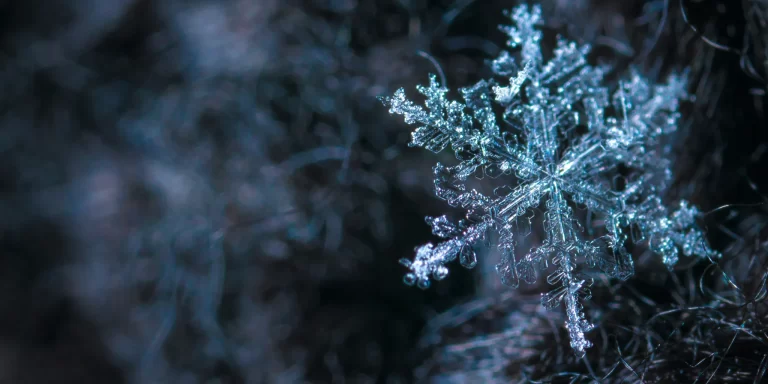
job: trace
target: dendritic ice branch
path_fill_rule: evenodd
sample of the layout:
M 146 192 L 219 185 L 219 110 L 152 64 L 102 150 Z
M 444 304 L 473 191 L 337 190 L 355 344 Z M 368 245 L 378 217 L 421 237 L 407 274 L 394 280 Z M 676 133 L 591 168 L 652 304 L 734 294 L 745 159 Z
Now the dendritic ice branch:
M 450 205 L 467 209 L 466 218 L 454 224 L 444 216 L 426 218 L 434 234 L 447 240 L 436 245 L 427 244 L 418 248 L 414 259 L 401 261 L 409 270 L 404 281 L 427 289 L 431 277 L 439 281 L 448 275 L 447 263 L 458 257 L 463 267 L 472 268 L 478 263 L 473 246 L 492 230 L 497 232 L 502 259 L 496 268 L 504 285 L 517 287 L 520 280 L 535 283 L 537 272 L 555 266 L 546 281 L 558 287 L 542 296 L 542 305 L 552 309 L 564 300 L 571 345 L 580 357 L 591 344 L 584 335 L 594 327 L 584 316 L 581 301 L 589 298 L 590 271 L 601 271 L 613 278 L 628 279 L 634 272 L 633 261 L 624 244 L 629 239 L 647 244 L 670 268 L 677 263 L 680 250 L 687 256 L 718 258 L 695 223 L 700 211 L 683 200 L 672 210 L 661 199 L 672 177 L 667 145 L 660 139 L 677 128 L 679 100 L 687 96 L 685 76 L 670 76 L 665 84 L 653 84 L 634 71 L 612 91 L 603 84 L 603 76 L 610 68 L 590 66 L 585 58 L 590 48 L 559 38 L 551 59 L 545 62 L 540 45 L 542 34 L 535 26 L 541 22 L 541 7 L 519 6 L 509 14 L 515 25 L 502 27 L 515 53 L 503 52 L 491 63 L 494 74 L 507 79 L 502 85 L 491 79 L 460 90 L 463 102 L 447 100 L 447 90 L 431 75 L 429 85 L 416 88 L 425 98 L 426 109 L 407 99 L 403 88 L 382 99 L 392 113 L 403 115 L 407 124 L 417 124 L 409 145 L 439 152 L 450 146 L 459 161 L 455 166 L 435 165 L 434 174 L 435 193 Z M 521 225 L 530 224 L 530 214 L 543 204 L 544 243 L 521 256 L 515 252 L 515 236 L 521 236 Z M 572 207 L 580 207 L 607 223 L 601 236 L 585 235 Z M 509 184 L 495 189 L 492 197 L 465 185 L 468 177 L 508 178 Z M 504 122 L 497 122 L 497 109 Z

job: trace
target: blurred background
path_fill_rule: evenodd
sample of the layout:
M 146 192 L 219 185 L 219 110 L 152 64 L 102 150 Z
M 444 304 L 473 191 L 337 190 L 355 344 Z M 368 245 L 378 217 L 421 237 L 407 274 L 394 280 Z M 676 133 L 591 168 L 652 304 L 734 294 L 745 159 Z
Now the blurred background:
M 432 73 L 443 71 L 452 90 L 490 76 L 486 63 L 506 47 L 498 25 L 510 23 L 501 12 L 521 3 L 511 0 L 31 0 L 0 3 L 0 286 L 0 383 L 272 383 L 549 382 L 762 382 L 768 365 L 767 254 L 768 238 L 768 124 L 765 119 L 768 66 L 768 3 L 764 0 L 723 1 L 669 0 L 543 0 L 546 33 L 593 45 L 593 56 L 622 70 L 633 66 L 654 80 L 688 67 L 695 100 L 684 105 L 682 125 L 674 137 L 676 182 L 668 201 L 685 198 L 701 207 L 711 244 L 726 255 L 718 264 L 682 262 L 672 273 L 639 248 L 635 254 L 637 276 L 626 282 L 600 281 L 586 310 L 597 329 L 588 336 L 595 344 L 583 361 L 572 357 L 559 311 L 544 312 L 538 304 L 542 286 L 505 290 L 492 270 L 499 256 L 484 250 L 474 271 L 454 266 L 450 278 L 425 291 L 404 286 L 399 258 L 411 256 L 415 246 L 434 240 L 423 216 L 456 213 L 433 195 L 432 165 L 452 158 L 407 147 L 411 129 L 376 99 L 404 86 L 410 93 Z

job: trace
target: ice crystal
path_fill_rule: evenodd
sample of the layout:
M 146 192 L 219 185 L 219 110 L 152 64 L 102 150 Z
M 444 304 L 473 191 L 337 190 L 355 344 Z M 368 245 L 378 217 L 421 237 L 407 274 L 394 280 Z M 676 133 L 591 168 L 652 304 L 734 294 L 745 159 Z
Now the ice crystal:
M 503 52 L 491 64 L 494 74 L 508 78 L 508 86 L 485 80 L 460 90 L 463 102 L 447 100 L 447 90 L 431 75 L 429 85 L 416 88 L 425 98 L 426 109 L 407 99 L 403 88 L 383 100 L 392 113 L 403 115 L 407 124 L 417 124 L 409 145 L 439 152 L 450 146 L 460 163 L 451 167 L 438 163 L 434 168 L 436 195 L 453 206 L 467 209 L 466 218 L 454 224 L 446 216 L 426 218 L 434 234 L 447 240 L 436 245 L 429 243 L 418 248 L 414 260 L 400 260 L 409 270 L 403 281 L 427 289 L 431 279 L 440 280 L 448 275 L 447 263 L 458 257 L 463 266 L 470 269 L 478 263 L 474 246 L 492 230 L 497 232 L 502 259 L 495 267 L 505 285 L 516 288 L 521 280 L 534 284 L 538 272 L 554 265 L 554 271 L 547 276 L 547 282 L 558 287 L 542 296 L 542 304 L 551 310 L 564 300 L 571 346 L 580 357 L 591 344 L 584 335 L 594 327 L 584 316 L 581 301 L 589 298 L 592 272 L 597 271 L 625 280 L 634 273 L 633 261 L 624 244 L 631 237 L 635 243 L 646 243 L 671 269 L 677 262 L 680 249 L 685 256 L 718 257 L 695 224 L 700 211 L 683 200 L 671 211 L 661 200 L 671 178 L 669 148 L 661 139 L 676 129 L 679 100 L 686 97 L 684 76 L 670 76 L 665 84 L 652 84 L 635 70 L 611 92 L 602 82 L 608 68 L 589 65 L 586 56 L 590 48 L 559 38 L 551 59 L 545 62 L 540 45 L 542 34 L 535 26 L 541 22 L 541 7 L 520 6 L 509 14 L 515 25 L 502 27 L 516 53 Z M 525 236 L 521 228 L 530 223 L 530 214 L 542 204 L 544 237 L 542 244 L 519 258 L 514 249 L 516 236 Z M 495 189 L 492 197 L 466 185 L 467 179 L 471 176 L 509 179 L 507 185 Z M 586 208 L 587 215 L 599 217 L 607 228 L 598 236 L 590 229 L 585 237 L 580 222 L 585 218 L 572 207 Z M 503 124 L 499 124 L 495 109 L 503 109 Z

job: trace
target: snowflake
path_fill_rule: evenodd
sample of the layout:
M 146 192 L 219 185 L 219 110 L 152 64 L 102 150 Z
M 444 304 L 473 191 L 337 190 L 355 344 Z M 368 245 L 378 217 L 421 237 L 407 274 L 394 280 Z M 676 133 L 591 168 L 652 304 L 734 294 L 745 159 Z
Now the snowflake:
M 509 14 L 516 25 L 501 27 L 509 37 L 508 45 L 519 50 L 518 61 L 508 52 L 503 52 L 491 63 L 494 74 L 509 78 L 509 86 L 483 80 L 473 86 L 459 89 L 464 102 L 448 101 L 445 89 L 432 74 L 429 86 L 416 87 L 426 99 L 426 110 L 406 98 L 403 88 L 382 99 L 392 113 L 403 115 L 407 124 L 418 124 L 409 145 L 425 148 L 436 153 L 450 146 L 459 161 L 456 166 L 435 165 L 434 180 L 437 196 L 467 211 L 466 218 L 454 224 L 444 216 L 426 218 L 434 234 L 447 240 L 436 245 L 427 244 L 417 248 L 415 260 L 400 260 L 409 270 L 403 281 L 427 289 L 431 277 L 439 281 L 448 275 L 446 264 L 458 257 L 462 266 L 472 269 L 478 261 L 473 246 L 485 238 L 488 231 L 496 230 L 502 259 L 495 267 L 505 285 L 517 288 L 520 278 L 529 284 L 536 282 L 537 272 L 556 265 L 546 282 L 559 287 L 542 296 L 542 304 L 551 310 L 564 300 L 567 316 L 566 325 L 575 354 L 582 356 L 591 344 L 584 335 L 594 327 L 584 316 L 581 301 L 590 298 L 591 271 L 601 271 L 611 277 L 627 279 L 634 273 L 633 261 L 624 244 L 630 236 L 637 243 L 645 243 L 671 268 L 677 263 L 680 248 L 685 256 L 720 257 L 709 246 L 695 223 L 701 212 L 684 201 L 671 213 L 661 198 L 671 180 L 669 148 L 661 139 L 676 129 L 679 100 L 686 97 L 684 76 L 670 76 L 666 84 L 652 85 L 635 71 L 612 92 L 602 85 L 607 68 L 588 65 L 586 58 L 590 46 L 578 46 L 559 37 L 551 59 L 545 62 L 540 45 L 542 34 L 535 26 L 541 22 L 541 8 L 521 6 Z M 544 237 L 542 244 L 518 259 L 514 249 L 516 236 L 526 235 L 521 228 L 531 223 L 530 213 L 542 205 Z M 492 197 L 466 186 L 468 176 L 507 177 L 512 183 L 495 189 Z M 590 227 L 585 237 L 580 222 L 594 215 L 606 224 L 601 236 L 594 236 Z M 498 124 L 493 102 L 503 107 L 503 130 Z M 576 217 L 573 207 L 586 208 L 587 214 Z

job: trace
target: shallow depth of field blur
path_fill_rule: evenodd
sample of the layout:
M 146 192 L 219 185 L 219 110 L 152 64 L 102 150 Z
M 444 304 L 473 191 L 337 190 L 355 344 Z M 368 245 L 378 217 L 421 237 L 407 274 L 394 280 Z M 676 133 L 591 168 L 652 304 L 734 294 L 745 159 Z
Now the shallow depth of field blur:
M 503 288 L 493 269 L 498 256 L 487 249 L 475 270 L 453 267 L 449 278 L 424 291 L 403 285 L 399 258 L 411 256 L 415 246 L 434 240 L 422 217 L 453 212 L 433 195 L 432 168 L 436 161 L 451 161 L 450 154 L 433 155 L 407 146 L 411 128 L 387 110 L 376 97 L 428 82 L 428 74 L 443 71 L 452 90 L 490 76 L 484 62 L 506 47 L 496 25 L 508 23 L 502 12 L 521 3 L 513 0 L 32 0 L 0 3 L 0 325 L 0 383 L 350 383 L 588 381 L 623 382 L 758 382 L 768 379 L 768 176 L 768 122 L 765 117 L 768 70 L 768 1 L 594 0 L 543 0 L 546 33 L 593 45 L 595 55 L 619 68 L 636 67 L 653 79 L 688 67 L 695 100 L 686 104 L 676 141 L 675 186 L 669 201 L 683 197 L 702 207 L 711 244 L 726 255 L 718 264 L 685 262 L 672 272 L 641 251 L 634 255 L 638 274 L 628 282 L 601 281 L 586 309 L 598 327 L 587 336 L 595 343 L 584 361 L 571 355 L 559 311 L 545 312 L 537 303 L 542 287 Z

